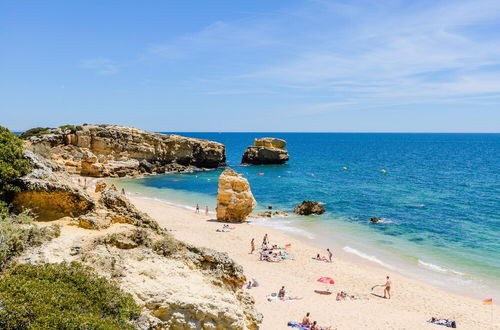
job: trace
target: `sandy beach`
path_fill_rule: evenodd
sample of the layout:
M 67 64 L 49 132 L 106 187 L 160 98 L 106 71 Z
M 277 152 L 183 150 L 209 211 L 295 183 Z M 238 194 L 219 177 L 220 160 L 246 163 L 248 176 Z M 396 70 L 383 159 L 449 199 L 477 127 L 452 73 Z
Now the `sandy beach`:
M 286 325 L 290 321 L 300 321 L 307 312 L 311 312 L 311 320 L 316 320 L 320 326 L 330 326 L 334 329 L 440 329 L 438 325 L 426 323 L 432 316 L 457 321 L 457 329 L 500 329 L 499 306 L 485 306 L 478 300 L 448 292 L 424 283 L 410 279 L 381 268 L 355 263 L 344 257 L 340 258 L 334 253 L 333 263 L 320 262 L 311 258 L 319 253 L 323 256 L 327 255 L 325 248 L 308 244 L 274 229 L 260 226 L 251 223 L 229 224 L 235 229 L 225 232 L 216 232 L 224 226 L 214 219 L 214 215 L 195 214 L 194 212 L 162 202 L 146 199 L 134 194 L 128 194 L 132 202 L 142 211 L 147 213 L 159 222 L 161 226 L 170 230 L 176 238 L 200 246 L 207 247 L 226 252 L 244 268 L 247 279 L 256 278 L 261 286 L 248 290 L 255 299 L 257 310 L 265 316 L 261 329 L 292 329 Z M 280 246 L 291 244 L 293 259 L 277 263 L 259 261 L 258 253 L 250 254 L 250 241 L 254 237 L 256 249 L 260 247 L 265 233 L 269 236 L 270 243 Z M 303 299 L 284 302 L 269 302 L 266 297 L 277 292 L 284 285 L 287 295 L 300 297 Z M 387 275 L 392 279 L 392 299 L 383 299 L 383 288 L 376 288 L 371 292 L 371 286 L 384 283 Z M 336 283 L 330 286 L 331 295 L 318 294 L 314 291 L 325 291 L 326 285 L 315 281 L 322 276 L 332 277 Z M 342 291 L 363 298 L 359 300 L 336 301 L 336 293 Z

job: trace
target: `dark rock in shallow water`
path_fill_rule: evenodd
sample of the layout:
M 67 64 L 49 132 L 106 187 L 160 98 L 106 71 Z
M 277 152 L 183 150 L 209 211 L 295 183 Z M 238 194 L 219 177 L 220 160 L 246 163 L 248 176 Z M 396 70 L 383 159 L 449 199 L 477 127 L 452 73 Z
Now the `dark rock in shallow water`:
M 372 223 L 376 223 L 381 221 L 382 219 L 375 217 L 371 217 L 370 220 Z
M 256 146 L 249 146 L 245 151 L 241 163 L 244 164 L 262 165 L 271 164 L 283 164 L 290 159 L 289 158 L 288 151 L 284 149 L 272 148 Z
M 301 215 L 322 214 L 326 211 L 323 205 L 318 202 L 314 201 L 304 201 L 300 204 L 296 205 L 294 209 L 294 213 Z

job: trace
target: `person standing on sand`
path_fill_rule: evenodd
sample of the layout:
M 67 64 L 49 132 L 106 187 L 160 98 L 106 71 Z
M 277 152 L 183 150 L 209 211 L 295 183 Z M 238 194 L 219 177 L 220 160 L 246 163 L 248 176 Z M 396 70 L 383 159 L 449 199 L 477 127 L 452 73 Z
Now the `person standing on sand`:
M 123 196 L 124 194 L 125 196 L 125 191 L 123 187 L 121 191 Z
M 285 298 L 285 293 L 286 295 L 285 288 L 283 285 L 282 287 L 279 291 L 278 294 L 278 298 L 282 300 Z
M 196 204 L 196 206 L 195 213 L 199 213 L 200 209 L 199 204 Z
M 250 254 L 253 254 L 254 250 L 255 252 L 255 247 L 254 238 L 252 238 L 251 243 L 251 250 Z
M 206 206 L 205 209 L 205 215 L 207 215 L 208 217 L 209 211 L 208 206 Z
M 267 245 L 268 243 L 268 236 L 266 233 L 263 239 L 263 245 Z
M 384 290 L 384 298 L 389 299 L 391 298 L 390 290 L 391 288 L 391 279 L 390 281 L 389 276 L 387 276 Z M 387 293 L 387 297 L 386 295 Z
M 331 252 L 329 248 L 327 248 L 327 250 L 330 264 L 332 261 L 333 253 Z

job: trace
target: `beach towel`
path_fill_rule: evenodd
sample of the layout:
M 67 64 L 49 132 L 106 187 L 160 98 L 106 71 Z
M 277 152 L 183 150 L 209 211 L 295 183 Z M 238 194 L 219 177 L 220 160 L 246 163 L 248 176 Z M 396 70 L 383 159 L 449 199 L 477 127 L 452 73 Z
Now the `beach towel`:
M 447 319 L 440 319 L 438 320 L 433 321 L 431 320 L 426 321 L 428 322 L 437 325 L 445 326 L 447 327 L 456 328 L 456 322 L 454 321 L 450 321 Z
M 293 328 L 297 328 L 302 330 L 306 330 L 311 328 L 309 326 L 305 326 L 300 323 L 292 321 L 289 321 L 287 325 Z

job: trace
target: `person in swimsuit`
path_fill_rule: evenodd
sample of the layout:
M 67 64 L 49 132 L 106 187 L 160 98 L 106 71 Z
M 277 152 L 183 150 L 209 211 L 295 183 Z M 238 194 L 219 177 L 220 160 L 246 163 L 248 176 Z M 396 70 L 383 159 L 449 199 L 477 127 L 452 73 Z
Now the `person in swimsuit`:
M 199 213 L 200 209 L 199 204 L 196 204 L 196 206 L 195 213 Z
M 309 312 L 308 312 L 305 317 L 304 317 L 302 321 L 302 325 L 306 325 L 306 326 L 311 324 L 310 317 L 309 318 L 310 314 Z
M 286 295 L 285 288 L 283 285 L 282 287 L 279 291 L 278 294 L 278 298 L 282 300 L 285 298 L 285 293 Z
M 250 254 L 253 254 L 254 250 L 255 252 L 255 247 L 254 238 L 252 238 L 251 243 L 251 250 Z
M 327 248 L 328 255 L 329 259 L 329 262 L 332 262 L 333 253 L 331 252 L 329 248 Z
M 391 297 L 390 291 L 391 287 L 391 279 L 390 281 L 389 276 L 387 276 L 384 290 L 384 298 L 390 299 Z
M 205 208 L 205 215 L 208 215 L 209 214 L 209 210 L 207 205 Z

